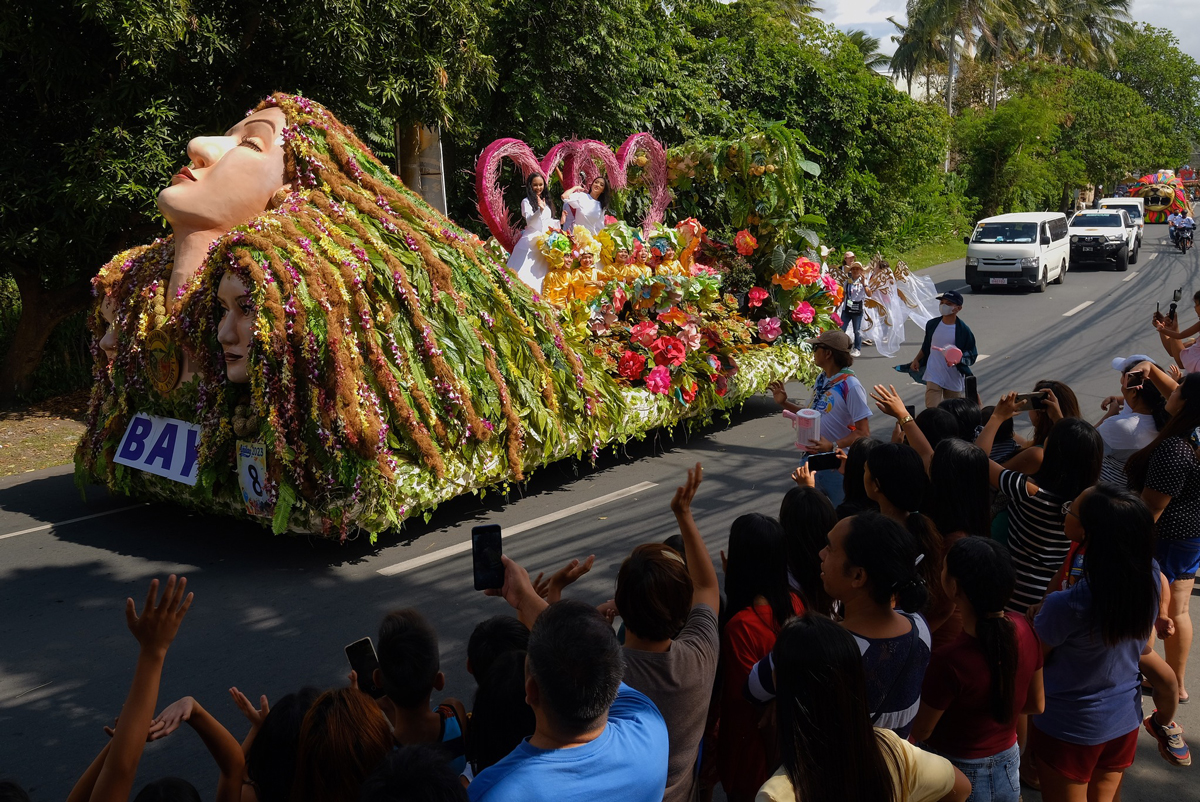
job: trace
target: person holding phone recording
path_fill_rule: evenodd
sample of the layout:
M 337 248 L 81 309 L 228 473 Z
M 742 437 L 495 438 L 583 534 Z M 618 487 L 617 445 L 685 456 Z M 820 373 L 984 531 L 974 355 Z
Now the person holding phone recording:
M 850 337 L 842 331 L 824 331 L 817 337 L 804 341 L 812 347 L 813 362 L 822 372 L 815 385 L 809 408 L 817 410 L 821 416 L 821 439 L 811 442 L 807 451 L 811 453 L 828 453 L 839 447 L 846 449 L 856 440 L 870 435 L 869 418 L 872 414 L 867 402 L 867 394 L 851 368 L 854 362 Z M 816 471 L 816 486 L 829 497 L 836 508 L 845 498 L 841 473 L 835 470 Z M 800 406 L 789 401 L 783 383 L 778 381 L 769 386 L 776 402 L 785 409 L 794 412 L 799 410 Z
M 1129 457 L 1152 442 L 1169 417 L 1165 409 L 1165 398 L 1146 377 L 1145 372 L 1135 369 L 1138 363 L 1152 361 L 1146 355 L 1136 355 L 1126 358 L 1117 357 L 1112 363 L 1113 369 L 1120 372 L 1120 394 L 1105 398 L 1100 405 L 1105 414 L 1095 425 L 1104 442 L 1105 456 L 1100 480 L 1123 487 L 1129 484 L 1123 468 Z

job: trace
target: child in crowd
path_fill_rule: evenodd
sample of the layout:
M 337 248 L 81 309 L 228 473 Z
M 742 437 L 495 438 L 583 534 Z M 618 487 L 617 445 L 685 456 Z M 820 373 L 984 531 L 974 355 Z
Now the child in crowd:
M 371 697 L 356 688 L 350 687 L 327 691 L 316 700 L 306 715 L 301 729 L 296 757 L 297 770 L 291 796 L 292 802 L 358 802 L 361 785 L 394 748 L 391 728 L 379 707 Z
M 443 691 L 446 678 L 441 671 L 437 634 L 416 609 L 401 609 L 388 614 L 380 625 L 378 652 L 379 665 L 373 678 L 376 685 L 384 690 L 392 705 L 390 716 L 396 744 L 439 744 L 453 768 L 462 773 L 466 768 L 465 729 L 467 718 L 464 706 L 456 699 L 448 698 L 435 708 L 430 708 L 433 691 Z

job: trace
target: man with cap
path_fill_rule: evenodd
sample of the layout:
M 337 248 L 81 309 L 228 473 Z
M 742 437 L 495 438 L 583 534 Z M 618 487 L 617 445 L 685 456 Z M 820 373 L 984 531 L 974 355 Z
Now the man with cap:
M 907 368 L 919 375 L 919 380 L 925 383 L 925 407 L 936 408 L 943 399 L 964 397 L 965 377 L 972 375 L 970 367 L 976 360 L 978 355 L 975 338 L 969 327 L 958 316 L 964 301 L 963 297 L 958 291 L 947 291 L 936 297 L 940 302 L 939 310 L 941 317 L 930 320 L 926 325 L 923 343 L 920 351 Z M 952 346 L 962 353 L 960 359 L 954 351 L 946 352 Z
M 848 279 L 843 284 L 843 291 L 844 303 L 842 310 L 842 321 L 841 330 L 846 333 L 849 327 L 853 325 L 854 337 L 851 354 L 854 358 L 861 355 L 861 347 L 863 343 L 861 332 L 865 301 L 867 297 L 867 285 L 863 265 L 855 260 L 850 266 Z
M 872 415 L 865 390 L 851 369 L 854 359 L 851 355 L 851 339 L 845 332 L 830 330 L 806 341 L 812 348 L 813 362 L 822 372 L 815 384 L 812 399 L 808 406 L 821 414 L 820 440 L 812 441 L 806 451 L 813 453 L 829 452 L 838 447 L 846 449 L 857 439 L 870 436 L 868 418 Z M 842 473 L 836 470 L 822 470 L 815 474 L 816 484 L 829 498 L 835 507 L 843 502 Z M 775 401 L 785 409 L 796 413 L 801 407 L 789 401 L 782 381 L 770 384 Z

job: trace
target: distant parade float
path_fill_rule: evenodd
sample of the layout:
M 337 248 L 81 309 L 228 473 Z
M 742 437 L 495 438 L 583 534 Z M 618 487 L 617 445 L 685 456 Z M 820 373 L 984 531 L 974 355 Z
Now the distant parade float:
M 1145 223 L 1165 223 L 1169 216 L 1177 212 L 1185 212 L 1190 213 L 1191 209 L 1183 180 L 1171 170 L 1160 170 L 1155 173 L 1146 175 L 1141 178 L 1128 189 L 1129 197 L 1143 197 L 1145 205 Z
M 495 238 L 484 243 L 406 189 L 353 133 L 322 106 L 305 98 L 276 93 L 221 137 L 192 140 L 191 161 L 158 196 L 172 235 L 118 254 L 94 278 L 94 385 L 85 433 L 76 452 L 77 481 L 103 483 L 115 492 L 258 521 L 278 533 L 314 533 L 338 539 L 360 529 L 374 537 L 457 496 L 522 481 L 539 467 L 564 458 L 596 458 L 600 450 L 663 426 L 711 420 L 778 380 L 815 375 L 803 340 L 835 325 L 843 288 L 814 260 L 794 253 L 751 286 L 728 287 L 758 246 L 749 230 L 721 244 L 695 219 L 663 225 L 670 199 L 662 147 L 646 134 L 632 136 L 616 154 L 599 142 L 564 142 L 540 162 L 517 139 L 495 142 L 480 155 L 479 207 Z M 523 175 L 582 174 L 586 185 L 625 190 L 630 167 L 648 195 L 647 212 L 638 228 L 596 216 L 582 187 L 569 200 L 574 224 L 564 229 L 558 221 L 527 241 L 529 259 L 546 261 L 541 287 L 530 287 L 506 266 L 522 232 L 512 228 L 496 180 L 502 158 L 513 158 Z

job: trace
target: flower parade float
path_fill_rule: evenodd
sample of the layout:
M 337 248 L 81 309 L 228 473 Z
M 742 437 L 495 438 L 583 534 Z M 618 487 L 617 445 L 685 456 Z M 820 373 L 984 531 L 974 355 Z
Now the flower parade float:
M 1161 170 L 1141 177 L 1129 189 L 1129 196 L 1143 198 L 1145 203 L 1145 223 L 1165 223 L 1168 217 L 1177 212 L 1191 213 L 1191 207 L 1183 181 L 1171 170 Z
M 568 269 L 588 271 L 585 290 L 556 306 L 538 296 L 505 268 L 504 236 L 485 243 L 438 212 L 405 187 L 329 110 L 306 98 L 276 93 L 221 137 L 192 140 L 191 161 L 158 196 L 172 235 L 118 254 L 94 278 L 94 383 L 85 433 L 76 451 L 77 482 L 101 482 L 115 492 L 256 520 L 276 532 L 315 533 L 338 539 L 359 528 L 373 537 L 456 496 L 523 480 L 535 469 L 562 458 L 595 458 L 601 449 L 683 421 L 706 421 L 763 390 L 770 381 L 813 372 L 800 340 L 831 324 L 839 292 L 804 258 L 787 269 L 796 278 L 754 292 L 722 287 L 727 276 L 745 282 L 749 232 L 735 248 L 710 240 L 695 220 L 667 228 L 650 218 L 642 232 L 615 222 L 584 244 L 594 264 L 583 269 L 573 242 Z M 662 157 L 658 145 L 643 134 L 622 158 L 644 165 Z M 595 171 L 595 158 L 567 143 L 559 152 Z M 664 188 L 651 202 L 648 219 L 666 209 Z

